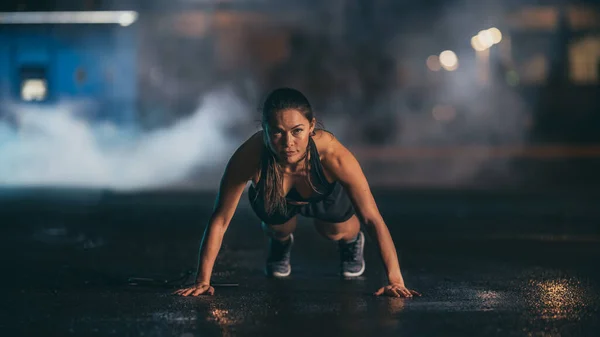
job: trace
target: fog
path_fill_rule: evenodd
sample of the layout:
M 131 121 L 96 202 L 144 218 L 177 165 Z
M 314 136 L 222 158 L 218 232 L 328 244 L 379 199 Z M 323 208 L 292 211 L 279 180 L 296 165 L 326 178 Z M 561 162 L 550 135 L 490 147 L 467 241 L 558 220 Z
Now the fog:
M 236 15 L 231 2 L 225 10 L 211 2 L 202 2 L 201 15 L 190 12 L 194 2 L 177 2 L 189 15 L 178 24 L 173 15 L 163 21 L 160 10 L 141 13 L 139 71 L 141 100 L 147 101 L 146 123 L 127 127 L 86 121 L 76 116 L 86 106 L 64 102 L 57 106 L 42 108 L 11 107 L 11 114 L 18 117 L 17 127 L 5 121 L 0 122 L 0 185 L 25 186 L 93 186 L 125 190 L 175 186 L 215 188 L 228 157 L 258 126 L 260 99 L 274 87 L 289 86 L 303 91 L 312 103 L 318 119 L 355 153 L 374 185 L 399 186 L 460 186 L 521 180 L 520 173 L 511 166 L 514 158 L 509 155 L 498 155 L 497 147 L 520 148 L 532 143 L 533 134 L 539 126 L 535 118 L 538 101 L 535 91 L 526 92 L 517 86 L 532 74 L 542 83 L 557 71 L 550 57 L 564 47 L 558 33 L 548 32 L 516 41 L 506 18 L 508 10 L 518 9 L 499 2 L 453 2 L 442 6 L 349 1 L 317 7 L 303 15 L 302 6 L 316 2 L 286 1 L 265 17 Z M 494 26 L 501 27 L 504 39 L 489 49 L 486 83 L 481 82 L 481 62 L 470 43 L 472 35 Z M 458 67 L 450 71 L 428 69 L 426 59 L 451 49 L 458 56 Z M 247 3 L 243 8 L 247 10 L 267 4 L 263 1 Z M 153 9 L 164 9 L 172 4 L 154 0 Z M 151 15 L 152 19 L 144 23 L 143 15 Z
M 147 131 L 119 127 L 109 123 L 91 123 L 77 116 L 77 109 L 82 108 L 81 104 L 61 103 L 58 107 L 38 108 L 14 108 L 18 127 L 5 122 L 0 123 L 0 184 L 8 186 L 79 187 L 93 187 L 120 190 L 132 190 L 152 188 L 181 184 L 198 170 L 205 170 L 211 174 L 211 167 L 221 167 L 246 135 L 232 133 L 231 129 L 246 119 L 245 106 L 226 88 L 205 94 L 195 112 L 168 127 Z M 214 177 L 207 176 L 204 182 L 208 184 L 214 183 Z

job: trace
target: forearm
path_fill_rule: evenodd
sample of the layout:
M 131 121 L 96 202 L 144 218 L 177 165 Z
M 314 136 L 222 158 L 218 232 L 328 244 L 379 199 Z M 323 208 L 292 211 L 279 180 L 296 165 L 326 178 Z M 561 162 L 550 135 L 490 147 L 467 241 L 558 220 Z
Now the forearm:
M 227 227 L 227 224 L 222 220 L 211 219 L 211 221 L 205 231 L 202 242 L 200 246 L 196 279 L 196 283 L 210 283 L 213 267 L 222 243 L 223 238 Z
M 380 223 L 367 223 L 366 226 L 368 232 L 371 237 L 375 239 L 379 248 L 380 254 L 384 264 L 389 282 L 394 283 L 405 284 L 401 273 L 396 249 L 392 238 L 388 229 L 382 219 Z

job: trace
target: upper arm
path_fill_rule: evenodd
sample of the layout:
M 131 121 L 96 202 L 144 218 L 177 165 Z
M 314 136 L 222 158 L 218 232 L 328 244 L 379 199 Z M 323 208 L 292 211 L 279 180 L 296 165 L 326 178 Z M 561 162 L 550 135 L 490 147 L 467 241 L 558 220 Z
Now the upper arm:
M 213 214 L 213 219 L 218 219 L 227 225 L 233 216 L 243 192 L 249 180 L 251 180 L 257 169 L 260 163 L 260 136 L 258 140 L 256 133 L 237 149 L 227 163 L 224 173 L 220 182 L 219 189 L 216 199 Z
M 329 144 L 323 164 L 335 178 L 338 181 L 343 185 L 349 195 L 360 218 L 366 224 L 379 223 L 382 219 L 369 185 L 367 180 L 358 161 L 352 153 L 335 138 Z

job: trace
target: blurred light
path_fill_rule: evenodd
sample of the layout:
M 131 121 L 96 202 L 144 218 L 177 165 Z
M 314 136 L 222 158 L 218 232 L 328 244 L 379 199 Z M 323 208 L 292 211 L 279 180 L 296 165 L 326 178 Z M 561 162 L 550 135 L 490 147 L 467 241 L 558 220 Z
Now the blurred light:
M 560 279 L 540 281 L 530 281 L 530 283 L 535 284 L 537 288 L 535 293 L 538 301 L 537 306 L 541 313 L 545 318 L 556 319 L 563 319 L 572 316 L 578 316 L 578 308 L 586 307 L 586 303 L 582 287 L 579 280 L 575 278 L 573 279 Z
M 42 101 L 46 99 L 47 93 L 47 84 L 45 80 L 41 79 L 29 79 L 24 81 L 21 90 L 21 96 L 22 100 L 27 101 Z
M 212 309 L 211 313 L 215 320 L 222 324 L 228 325 L 233 323 L 233 321 L 230 317 L 229 311 L 228 310 L 216 309 Z
M 512 70 L 511 70 L 506 73 L 506 80 L 509 85 L 514 86 L 515 86 L 519 84 L 519 77 L 516 71 Z
M 444 69 L 448 71 L 453 71 L 457 69 L 458 67 L 458 58 L 456 54 L 452 51 L 450 50 L 446 50 L 442 52 L 441 51 L 439 58 L 441 64 Z
M 454 107 L 447 105 L 438 104 L 432 109 L 432 113 L 433 117 L 436 121 L 445 122 L 451 121 L 455 119 L 456 115 L 456 111 Z
M 501 294 L 498 292 L 490 290 L 476 290 L 475 296 L 480 300 L 483 305 L 489 308 L 490 307 L 495 307 L 501 302 L 502 298 Z
M 482 51 L 486 49 L 487 49 L 479 40 L 478 36 L 477 35 L 472 37 L 471 42 L 472 47 L 477 51 Z
M 83 11 L 61 12 L 0 12 L 0 24 L 119 24 L 126 27 L 136 21 L 138 17 L 138 13 L 134 11 Z
M 481 45 L 487 48 L 491 47 L 494 43 L 494 39 L 493 38 L 492 33 L 487 30 L 481 30 L 477 35 L 477 37 Z
M 426 63 L 428 68 L 432 71 L 437 71 L 441 70 L 441 66 L 439 58 L 437 55 L 432 55 L 428 57 Z
M 126 12 L 120 15 L 119 22 L 120 25 L 125 27 L 130 25 L 136 21 L 137 17 L 137 13 L 131 12 Z
M 488 30 L 492 38 L 493 43 L 496 44 L 502 41 L 502 34 L 500 30 L 497 28 L 493 27 L 489 29 Z

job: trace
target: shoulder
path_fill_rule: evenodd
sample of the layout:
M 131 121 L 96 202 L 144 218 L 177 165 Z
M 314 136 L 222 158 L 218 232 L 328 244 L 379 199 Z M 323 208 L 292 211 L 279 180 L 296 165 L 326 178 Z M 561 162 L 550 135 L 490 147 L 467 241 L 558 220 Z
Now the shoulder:
M 260 165 L 261 156 L 263 149 L 263 140 L 262 131 L 259 131 L 251 136 L 239 146 L 230 159 L 228 166 L 235 171 L 245 175 L 252 175 Z
M 261 154 L 264 146 L 263 135 L 263 131 L 261 130 L 252 135 L 240 146 L 238 150 L 241 150 L 244 154 L 256 156 Z
M 321 160 L 326 159 L 334 150 L 335 152 L 336 144 L 340 142 L 337 139 L 331 132 L 324 130 L 315 130 L 315 135 L 312 137 L 321 158 Z
M 361 191 L 368 191 L 368 183 L 360 165 L 355 156 L 339 141 L 330 133 L 325 132 L 321 137 L 323 139 L 318 142 L 322 142 L 321 147 L 324 154 L 319 153 L 321 158 L 322 165 L 325 170 L 334 180 L 338 181 L 348 188 L 357 188 Z M 318 138 L 319 135 L 314 135 Z
M 333 169 L 337 168 L 346 160 L 354 157 L 348 149 L 330 132 L 323 130 L 316 130 L 313 139 L 319 153 L 322 164 L 328 168 Z

